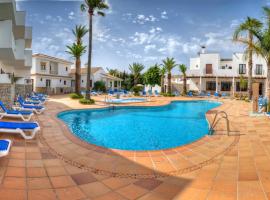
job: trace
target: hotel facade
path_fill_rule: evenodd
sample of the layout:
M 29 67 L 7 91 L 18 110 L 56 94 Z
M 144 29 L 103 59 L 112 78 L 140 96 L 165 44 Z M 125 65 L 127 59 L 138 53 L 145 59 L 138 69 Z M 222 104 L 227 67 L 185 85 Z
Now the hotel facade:
M 31 76 L 33 87 L 33 91 L 41 93 L 52 94 L 64 94 L 73 92 L 73 87 L 74 89 L 72 78 L 69 74 L 71 69 L 71 66 L 73 63 L 66 60 L 50 56 L 43 54 L 34 54 L 33 57 L 33 64 L 31 72 Z
M 201 92 L 210 92 L 212 93 L 217 92 L 222 93 L 226 93 L 232 96 L 236 95 L 238 93 L 247 93 L 247 88 L 240 88 L 240 76 L 247 80 L 249 72 L 248 65 L 248 61 L 243 53 L 234 53 L 231 58 L 221 58 L 220 53 L 206 53 L 204 48 L 201 52 L 196 58 L 190 58 L 190 67 L 187 73 L 187 77 L 189 81 L 189 85 L 188 86 L 189 90 Z M 253 54 L 253 65 L 252 72 L 253 82 L 259 82 L 259 91 L 260 95 L 265 95 L 266 91 L 266 87 L 267 67 L 265 60 L 263 58 Z
M 0 93 L 1 99 L 4 103 L 11 104 L 14 100 L 17 94 L 24 95 L 31 92 L 32 88 L 30 76 L 30 72 L 32 64 L 32 52 L 31 48 L 32 44 L 32 28 L 25 25 L 26 12 L 22 11 L 16 11 L 16 4 L 15 0 L 0 0 Z

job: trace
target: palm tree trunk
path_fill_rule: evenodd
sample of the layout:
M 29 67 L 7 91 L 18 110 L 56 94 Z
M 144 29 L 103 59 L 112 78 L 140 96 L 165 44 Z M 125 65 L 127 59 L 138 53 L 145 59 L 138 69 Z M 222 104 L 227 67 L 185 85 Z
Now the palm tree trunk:
M 183 89 L 184 91 L 183 90 L 185 96 L 187 93 L 186 79 L 186 75 L 184 75 L 183 85 L 184 84 Z
M 164 76 L 161 76 L 161 93 L 164 93 Z
M 93 15 L 93 11 L 90 10 L 89 13 L 89 43 L 88 56 L 88 60 L 87 77 L 86 93 L 86 97 L 85 98 L 89 100 L 91 97 L 90 92 L 91 94 L 91 89 L 90 85 L 91 81 L 91 66 L 92 62 L 91 64 L 92 58 L 92 27 Z
M 248 78 L 248 97 L 250 101 L 252 98 L 252 67 L 253 63 L 252 56 L 253 52 L 251 47 L 249 47 L 248 54 L 248 71 L 249 69 Z M 249 42 L 252 43 L 253 39 L 252 33 L 249 32 Z
M 168 75 L 168 93 L 171 94 L 172 92 L 171 79 L 171 72 L 169 72 Z
M 76 58 L 76 65 L 75 80 L 75 93 L 79 95 L 81 94 L 80 88 L 81 90 L 81 83 L 80 85 L 81 80 L 81 76 L 80 72 L 81 62 L 80 58 Z

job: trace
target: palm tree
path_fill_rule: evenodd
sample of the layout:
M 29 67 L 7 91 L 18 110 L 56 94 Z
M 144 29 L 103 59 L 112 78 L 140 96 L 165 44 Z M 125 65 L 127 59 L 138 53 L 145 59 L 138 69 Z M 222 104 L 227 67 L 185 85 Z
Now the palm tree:
M 175 58 L 169 58 L 167 57 L 166 59 L 162 61 L 167 73 L 168 85 L 168 93 L 171 94 L 172 92 L 171 77 L 171 70 L 177 65 L 174 59 Z
M 267 64 L 267 95 L 269 100 L 270 98 L 270 8 L 268 7 L 263 7 L 264 12 L 266 20 L 265 26 L 264 28 L 262 27 L 258 30 L 252 30 L 252 32 L 255 36 L 257 40 L 255 43 L 255 44 L 252 45 L 256 54 L 262 56 L 265 60 Z M 270 108 L 268 105 L 268 112 Z
M 76 65 L 75 72 L 75 94 L 76 92 L 79 96 L 81 93 L 81 62 L 80 58 L 81 56 L 77 57 L 75 57 L 76 61 L 75 60 Z M 73 30 L 72 30 L 74 37 L 75 35 L 76 40 L 76 44 L 79 45 L 81 44 L 82 46 L 82 39 L 86 34 L 88 31 L 86 27 L 81 25 L 76 25 L 75 29 Z
M 258 20 L 254 18 L 247 17 L 246 21 L 239 25 L 236 29 L 233 36 L 233 40 L 240 43 L 244 44 L 246 46 L 245 55 L 248 60 L 248 72 L 249 70 L 248 77 L 248 96 L 251 101 L 252 95 L 252 68 L 253 62 L 252 58 L 254 50 L 253 46 L 254 42 L 254 36 L 253 32 L 256 31 L 262 27 L 262 23 Z
M 180 64 L 182 65 L 179 65 L 179 68 L 181 72 L 183 75 L 183 94 L 186 95 L 187 93 L 187 81 L 186 74 L 187 68 L 184 64 Z
M 164 66 L 160 68 L 161 80 L 161 93 L 165 93 L 164 86 L 164 80 L 166 72 L 166 68 Z
M 112 69 L 106 68 L 109 74 L 113 76 L 117 77 L 121 74 L 120 73 L 117 69 Z
M 86 1 L 82 4 L 81 5 L 81 9 L 83 12 L 87 11 L 89 15 L 89 38 L 88 55 L 87 74 L 86 97 L 84 98 L 89 99 L 92 97 L 90 96 L 91 90 L 90 84 L 91 74 L 92 54 L 92 47 L 93 25 L 93 16 L 96 14 L 103 17 L 105 16 L 105 13 L 101 11 L 110 7 L 105 3 L 105 0 L 84 0 Z
M 81 62 L 80 58 L 86 51 L 86 46 L 82 46 L 82 44 L 80 43 L 78 44 L 74 43 L 70 46 L 66 46 L 68 50 L 66 52 L 70 54 L 71 56 L 75 58 L 76 62 L 75 60 L 75 66 L 77 72 L 77 68 L 78 69 L 80 70 Z M 78 95 L 82 94 L 80 92 L 80 76 L 78 80 L 77 74 L 78 75 L 79 74 L 76 72 L 76 80 L 75 87 L 75 91 Z
M 131 73 L 134 77 L 134 86 L 136 86 L 140 77 L 141 73 L 144 68 L 144 66 L 142 64 L 138 63 L 134 63 L 131 65 L 129 65 L 129 69 L 131 72 Z

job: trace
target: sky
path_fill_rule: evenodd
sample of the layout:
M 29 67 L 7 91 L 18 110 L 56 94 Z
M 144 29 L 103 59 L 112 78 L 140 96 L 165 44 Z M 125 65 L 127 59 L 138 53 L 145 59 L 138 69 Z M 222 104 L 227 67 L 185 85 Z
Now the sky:
M 262 6 L 270 5 L 270 0 L 106 0 L 110 8 L 106 13 L 105 17 L 95 16 L 93 28 L 93 66 L 100 66 L 104 68 L 116 68 L 120 70 L 128 70 L 128 66 L 134 62 L 138 62 L 144 64 L 146 69 L 156 63 L 160 64 L 165 57 L 174 57 L 177 63 L 189 65 L 189 57 L 196 57 L 201 45 L 205 45 L 208 52 L 219 52 L 224 58 L 231 57 L 233 52 L 242 52 L 244 48 L 239 45 L 232 42 L 232 33 L 239 24 L 244 21 L 247 16 L 263 19 Z M 66 45 L 72 44 L 75 39 L 72 33 L 72 29 L 77 25 L 84 25 L 88 26 L 88 17 L 86 13 L 81 12 L 80 6 L 83 1 L 76 0 L 72 1 L 54 0 L 17 0 L 17 10 L 23 10 L 27 12 L 26 20 L 28 25 L 33 27 L 33 40 L 32 45 L 33 53 L 41 53 L 73 61 L 72 57 L 66 53 Z M 87 52 L 82 58 L 83 63 L 87 63 Z M 84 39 L 84 44 L 87 45 L 88 35 Z

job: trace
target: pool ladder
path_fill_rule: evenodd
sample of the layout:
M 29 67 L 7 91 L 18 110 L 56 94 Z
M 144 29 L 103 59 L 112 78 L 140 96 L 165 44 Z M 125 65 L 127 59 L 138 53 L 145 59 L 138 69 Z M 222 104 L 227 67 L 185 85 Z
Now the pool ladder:
M 209 135 L 213 135 L 215 131 L 214 130 L 214 129 L 216 126 L 220 121 L 220 120 L 225 119 L 226 123 L 227 134 L 229 137 L 230 131 L 230 126 L 228 116 L 226 112 L 224 111 L 217 111 L 215 114 L 215 116 L 213 121 L 209 129 Z
M 109 95 L 108 97 L 106 94 L 105 99 L 104 101 L 107 106 L 108 104 L 109 109 L 115 110 L 113 109 L 115 109 L 115 105 L 114 105 L 111 103 L 110 103 L 109 99 L 110 101 Z

